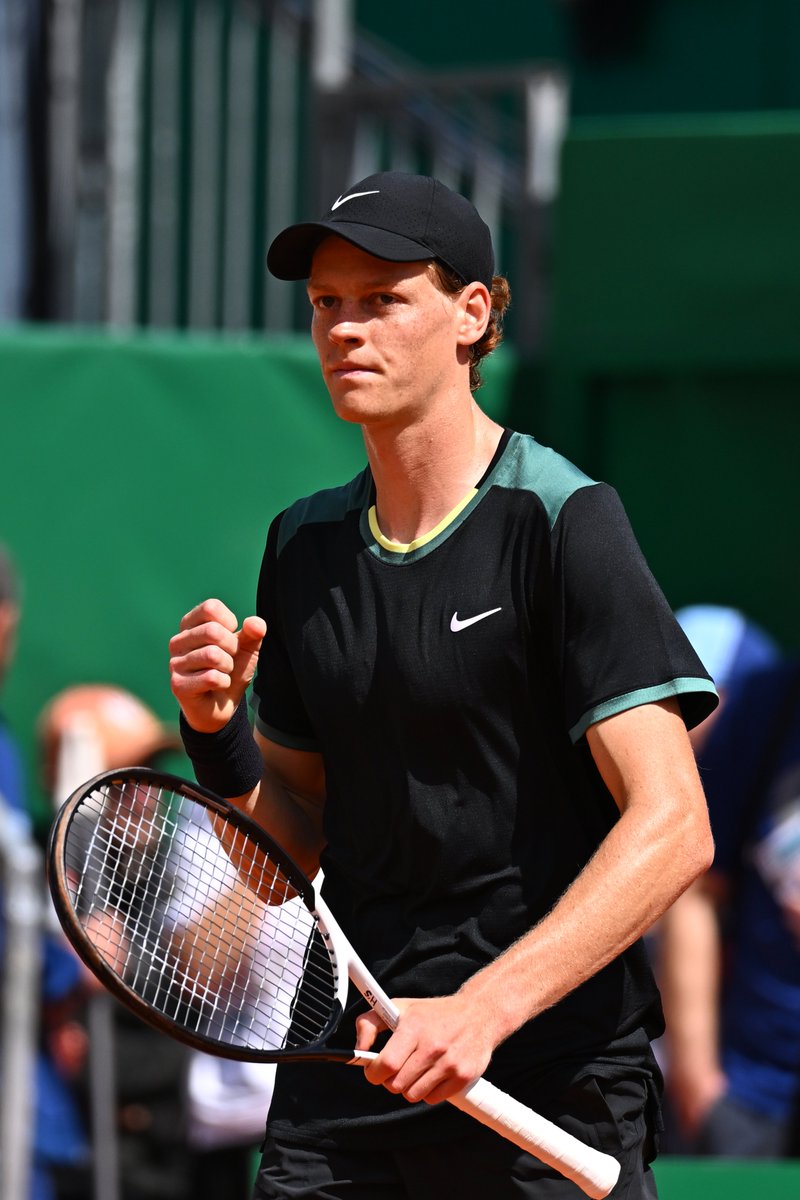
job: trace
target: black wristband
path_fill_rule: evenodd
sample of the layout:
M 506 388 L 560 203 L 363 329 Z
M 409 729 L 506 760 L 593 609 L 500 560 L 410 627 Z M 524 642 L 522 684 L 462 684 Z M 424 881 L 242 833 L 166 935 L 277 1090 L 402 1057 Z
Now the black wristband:
M 253 736 L 248 717 L 246 699 L 243 698 L 229 722 L 221 730 L 210 734 L 196 731 L 190 726 L 181 711 L 179 720 L 181 737 L 187 754 L 192 761 L 197 782 L 223 798 L 237 797 L 251 791 L 260 781 L 263 768 L 262 758 Z

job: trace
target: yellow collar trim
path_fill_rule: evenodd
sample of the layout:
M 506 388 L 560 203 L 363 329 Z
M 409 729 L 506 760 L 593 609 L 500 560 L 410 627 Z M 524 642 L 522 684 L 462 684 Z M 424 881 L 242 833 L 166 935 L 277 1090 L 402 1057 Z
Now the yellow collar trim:
M 375 505 L 371 506 L 368 512 L 368 518 L 370 530 L 377 543 L 384 548 L 395 553 L 408 553 L 427 544 L 447 528 L 478 493 L 477 489 L 473 487 L 467 494 L 432 530 L 408 543 L 402 543 L 385 537 L 379 528 Z

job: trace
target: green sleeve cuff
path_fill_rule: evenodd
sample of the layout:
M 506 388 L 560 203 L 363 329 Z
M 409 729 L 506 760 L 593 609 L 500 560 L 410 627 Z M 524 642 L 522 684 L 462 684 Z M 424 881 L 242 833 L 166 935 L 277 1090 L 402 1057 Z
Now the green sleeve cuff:
M 674 679 L 648 688 L 638 689 L 604 701 L 587 711 L 569 731 L 571 740 L 576 744 L 590 726 L 606 718 L 639 706 L 671 698 L 677 698 L 680 702 L 683 716 L 688 728 L 693 728 L 713 712 L 718 703 L 716 688 L 710 679 L 699 677 L 686 677 Z
M 266 738 L 286 748 L 318 753 L 320 748 L 316 738 L 293 734 L 276 728 L 263 721 L 256 712 L 255 719 L 255 728 Z

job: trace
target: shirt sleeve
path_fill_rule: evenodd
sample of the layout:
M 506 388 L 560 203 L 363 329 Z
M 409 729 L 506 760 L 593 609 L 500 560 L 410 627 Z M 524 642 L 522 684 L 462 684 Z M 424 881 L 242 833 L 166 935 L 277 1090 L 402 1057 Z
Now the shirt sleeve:
M 266 621 L 267 631 L 261 647 L 253 689 L 252 705 L 255 711 L 255 723 L 258 730 L 267 738 L 289 748 L 312 751 L 319 749 L 317 739 L 298 688 L 285 642 L 280 600 L 280 563 L 277 551 L 281 514 L 273 522 L 270 528 L 260 573 L 257 595 L 257 614 Z
M 552 527 L 555 650 L 561 665 L 566 725 L 574 742 L 595 722 L 642 704 L 677 697 L 688 728 L 695 726 L 713 710 L 717 702 L 715 686 L 674 616 L 639 547 L 615 489 L 601 483 L 577 489 L 563 505 Z

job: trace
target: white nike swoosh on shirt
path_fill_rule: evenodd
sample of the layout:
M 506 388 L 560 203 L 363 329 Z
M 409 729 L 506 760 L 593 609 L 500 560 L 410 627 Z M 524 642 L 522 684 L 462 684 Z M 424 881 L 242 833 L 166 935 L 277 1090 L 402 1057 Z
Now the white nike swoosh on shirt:
M 335 210 L 352 199 L 373 194 L 379 194 L 379 190 L 374 190 L 354 193 L 344 196 L 341 195 L 331 206 L 331 211 Z
M 451 618 L 450 627 L 451 631 L 457 632 L 482 620 L 500 611 L 501 611 L 501 606 L 466 619 L 459 619 L 456 611 Z

